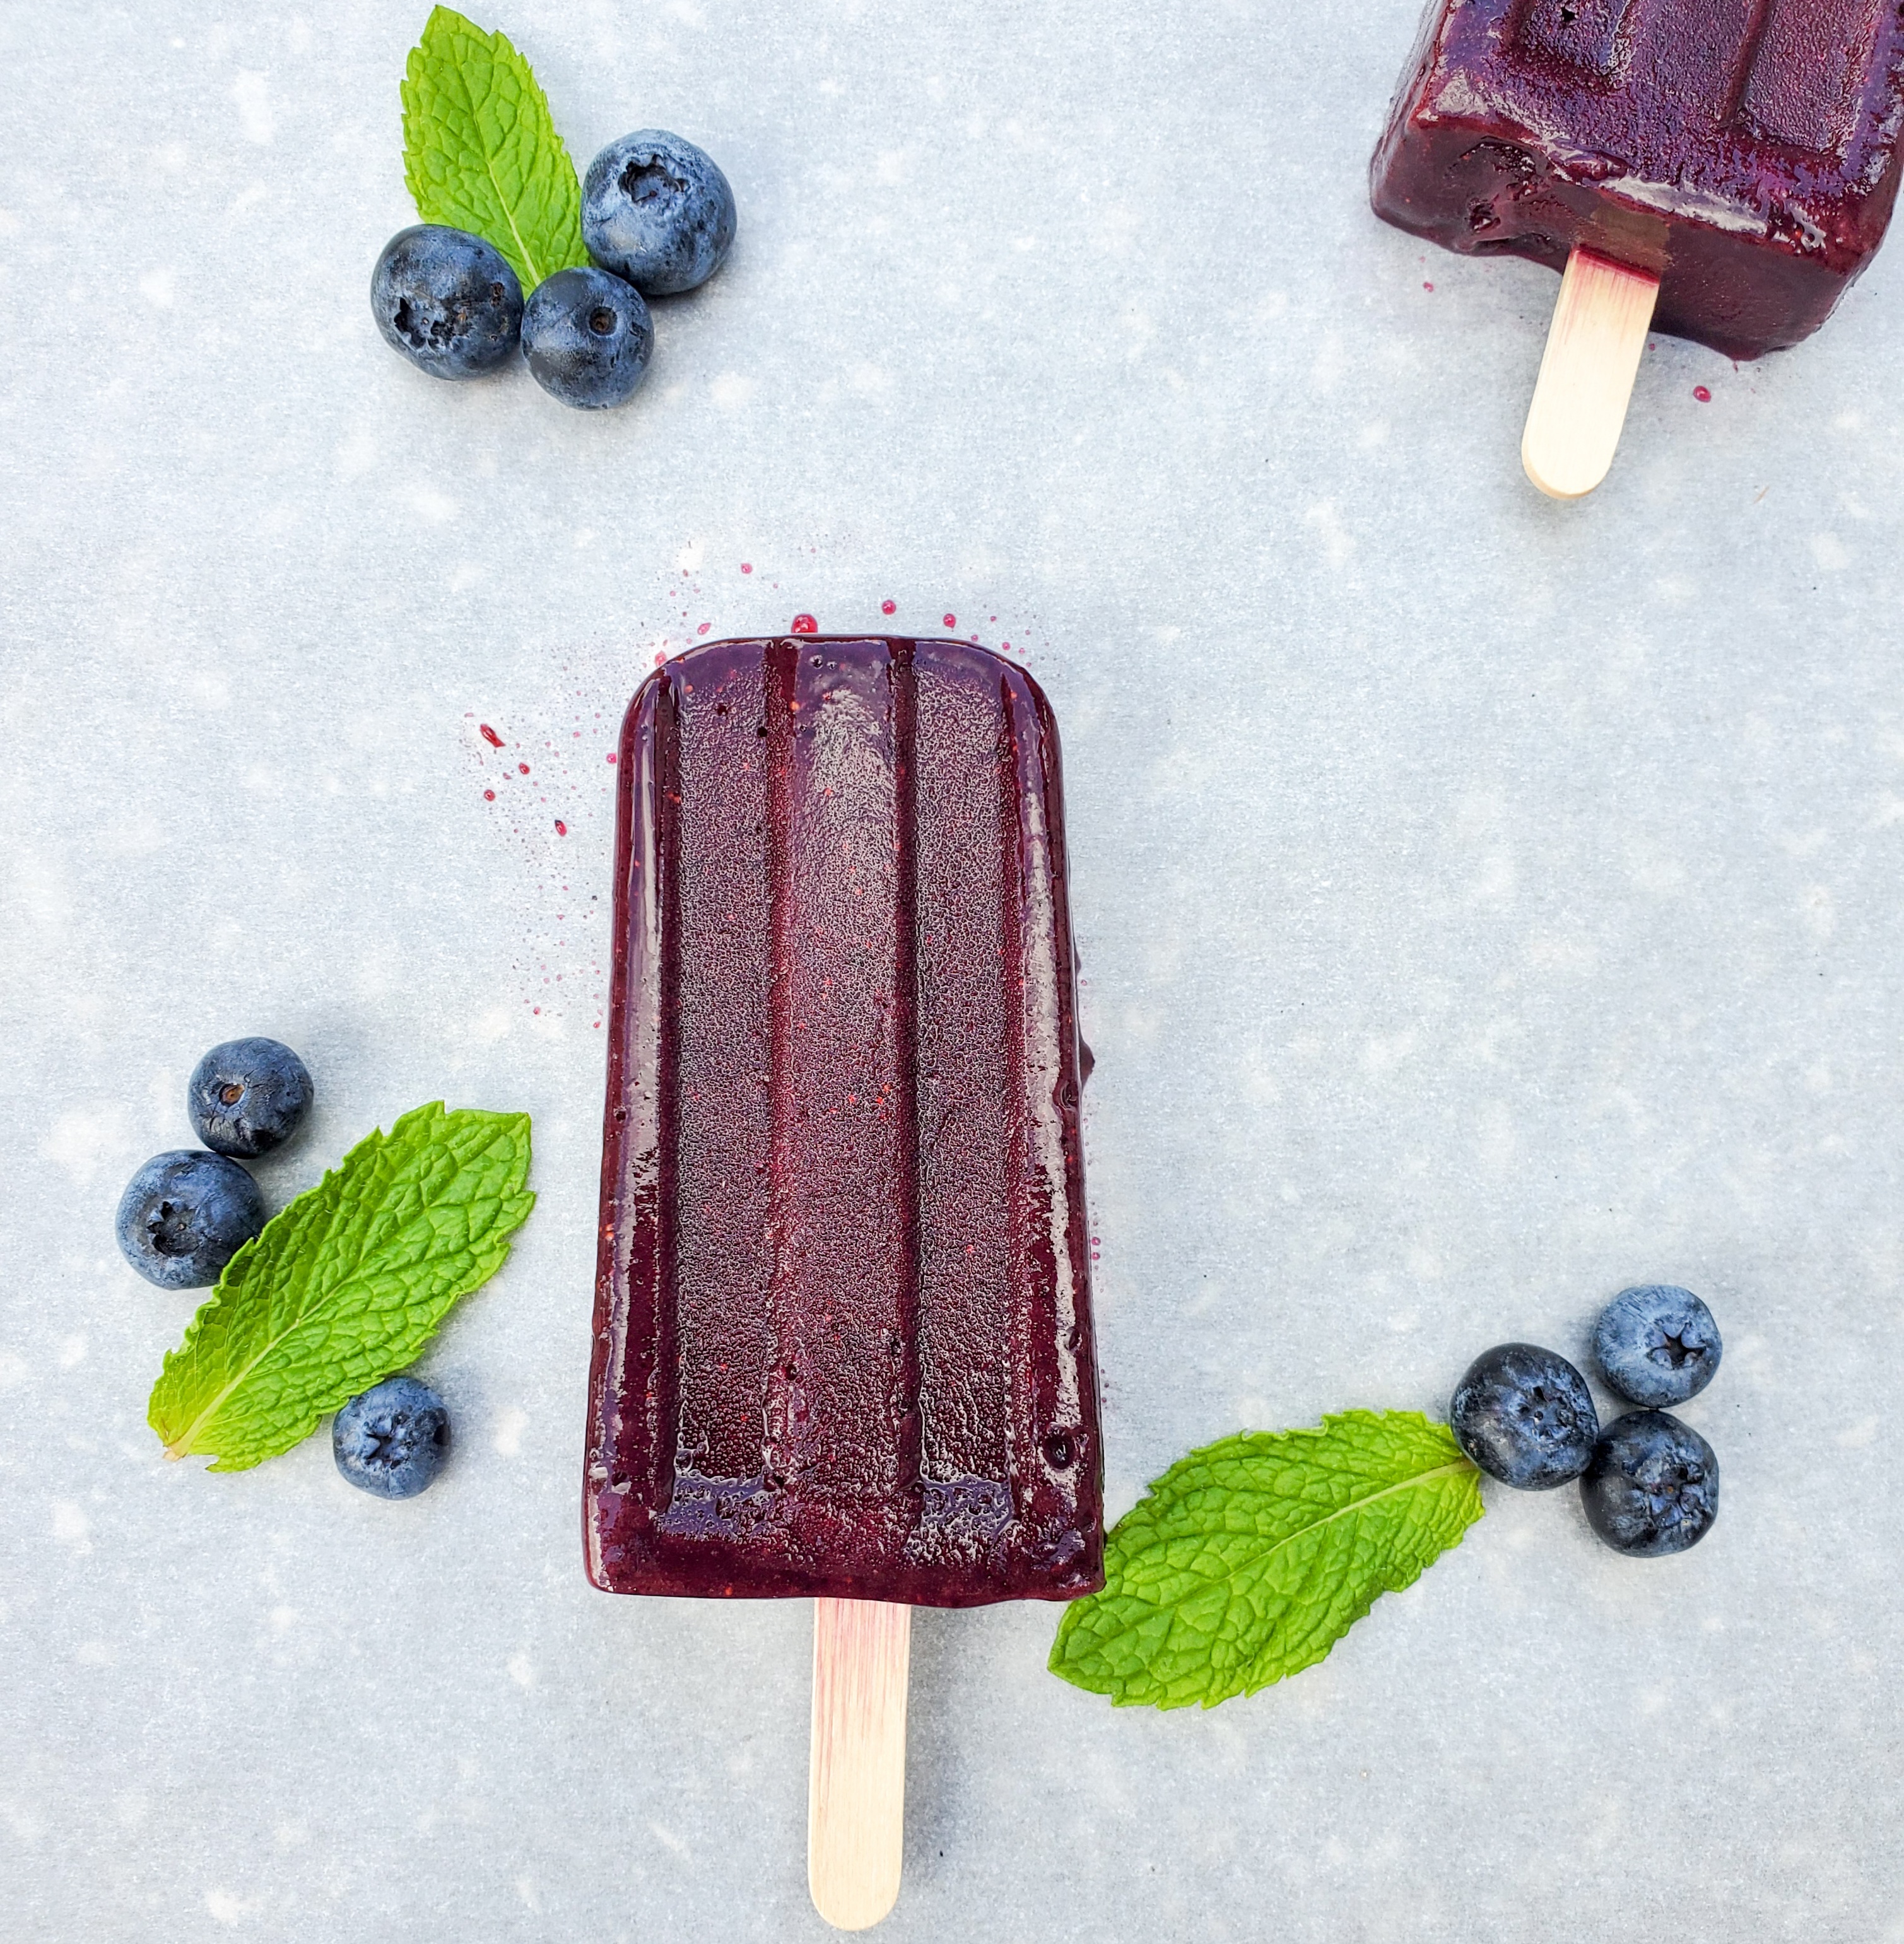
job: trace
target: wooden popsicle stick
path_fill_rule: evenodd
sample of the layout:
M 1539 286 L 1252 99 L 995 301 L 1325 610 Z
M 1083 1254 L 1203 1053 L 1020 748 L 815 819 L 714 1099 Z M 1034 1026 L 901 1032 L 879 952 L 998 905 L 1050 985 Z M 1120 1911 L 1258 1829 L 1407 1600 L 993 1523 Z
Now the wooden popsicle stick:
M 1524 429 L 1521 455 L 1527 477 L 1541 491 L 1558 500 L 1579 498 L 1599 484 L 1610 468 L 1619 438 L 1640 356 L 1644 346 L 1659 287 L 1658 278 L 1576 247 L 1567 261 Z
M 809 1806 L 809 1886 L 814 1905 L 826 1921 L 841 1930 L 863 1930 L 889 1913 L 898 1895 L 903 1861 L 906 1721 L 911 1608 L 900 1604 L 822 1598 L 815 1600 Z

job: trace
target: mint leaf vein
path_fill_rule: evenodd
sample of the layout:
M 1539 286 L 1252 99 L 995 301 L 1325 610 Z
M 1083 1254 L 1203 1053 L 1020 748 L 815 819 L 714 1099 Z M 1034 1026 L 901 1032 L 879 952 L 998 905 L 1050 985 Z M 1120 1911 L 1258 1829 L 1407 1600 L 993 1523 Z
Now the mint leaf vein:
M 1327 1416 L 1318 1429 L 1235 1435 L 1192 1453 L 1165 1473 L 1107 1538 L 1106 1588 L 1066 1609 L 1050 1659 L 1052 1672 L 1119 1705 L 1206 1706 L 1257 1690 L 1320 1660 L 1381 1593 L 1405 1589 L 1481 1514 L 1478 1475 L 1446 1428 L 1414 1413 L 1354 1411 Z

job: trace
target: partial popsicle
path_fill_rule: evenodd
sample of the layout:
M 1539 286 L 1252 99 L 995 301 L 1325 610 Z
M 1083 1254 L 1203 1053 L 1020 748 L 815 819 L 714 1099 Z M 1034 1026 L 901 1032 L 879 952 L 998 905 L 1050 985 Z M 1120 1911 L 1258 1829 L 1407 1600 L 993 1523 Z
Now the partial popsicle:
M 1464 254 L 1514 254 L 1561 269 L 1581 251 L 1657 281 L 1653 326 L 1743 359 L 1794 343 L 1816 330 L 1880 245 L 1897 193 L 1904 108 L 1904 12 L 1891 0 L 1433 0 L 1371 166 L 1372 202 L 1384 219 Z
M 843 1929 L 877 1923 L 897 1896 L 902 1862 L 909 1607 L 1078 1596 L 1103 1584 L 1101 1470 L 1078 1115 L 1081 1077 L 1057 735 L 1045 698 L 1022 669 L 964 643 L 806 637 L 710 644 L 657 669 L 631 703 L 620 743 L 614 964 L 584 1516 L 588 1573 L 609 1591 L 721 1597 L 816 1595 L 808 1881 L 820 1914 Z

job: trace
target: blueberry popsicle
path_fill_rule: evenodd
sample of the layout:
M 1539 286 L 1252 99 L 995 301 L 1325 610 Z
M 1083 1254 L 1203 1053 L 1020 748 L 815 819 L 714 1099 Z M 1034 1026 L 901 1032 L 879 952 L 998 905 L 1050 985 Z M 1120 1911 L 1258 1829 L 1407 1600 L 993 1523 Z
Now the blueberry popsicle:
M 707 644 L 655 671 L 631 704 L 621 740 L 616 936 L 585 1515 L 588 1573 L 610 1591 L 716 1597 L 813 1595 L 947 1607 L 1081 1595 L 1102 1583 L 1100 1466 L 1078 1119 L 1079 1066 L 1057 736 L 1045 698 L 1023 669 L 967 644 L 807 637 Z
M 1045 698 L 1022 669 L 961 642 L 805 637 L 710 644 L 657 669 L 631 703 L 620 749 L 616 940 L 584 1515 L 588 1573 L 609 1591 L 707 1597 L 816 1596 L 808 1881 L 821 1915 L 844 1928 L 876 1923 L 897 1897 L 902 1858 L 906 1686 L 910 1607 L 1078 1596 L 1102 1585 L 1101 1470 L 1078 1118 L 1080 1072 L 1057 734 Z
M 1518 254 L 1568 272 L 1548 357 L 1610 355 L 1629 361 L 1624 389 L 1616 371 L 1598 382 L 1617 392 L 1613 439 L 1648 327 L 1695 339 L 1737 359 L 1792 345 L 1816 330 L 1880 245 L 1897 192 L 1904 110 L 1904 14 L 1893 0 L 1432 0 L 1370 170 L 1373 207 L 1387 220 L 1465 254 Z M 1570 376 L 1543 370 L 1543 388 Z

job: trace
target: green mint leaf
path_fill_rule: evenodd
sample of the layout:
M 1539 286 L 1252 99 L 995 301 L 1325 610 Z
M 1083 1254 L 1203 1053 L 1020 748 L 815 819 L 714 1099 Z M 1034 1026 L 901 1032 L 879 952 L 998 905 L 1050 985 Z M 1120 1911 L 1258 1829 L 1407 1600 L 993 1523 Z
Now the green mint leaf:
M 294 1199 L 233 1257 L 176 1352 L 168 1353 L 149 1403 L 149 1421 L 171 1456 L 216 1455 L 213 1471 L 243 1470 L 291 1448 L 312 1430 L 320 1417 L 412 1361 L 454 1303 L 494 1274 L 536 1198 L 524 1187 L 531 1158 L 528 1116 L 445 1109 L 440 1102 L 418 1108 L 360 1143 L 320 1183 Z
M 1049 1659 L 1052 1672 L 1118 1703 L 1171 1708 L 1251 1693 L 1321 1659 L 1381 1592 L 1404 1589 L 1482 1513 L 1478 1474 L 1447 1428 L 1416 1413 L 1355 1410 L 1326 1417 L 1320 1428 L 1232 1436 L 1193 1452 L 1171 1468 L 1107 1536 L 1106 1588 L 1066 1608 Z
M 554 271 L 589 263 L 580 226 L 581 197 L 576 170 L 528 63 L 500 31 L 488 35 L 461 14 L 441 5 L 435 8 L 408 61 L 402 88 L 407 182 L 423 220 L 472 232 L 491 241 L 515 270 L 525 296 Z

